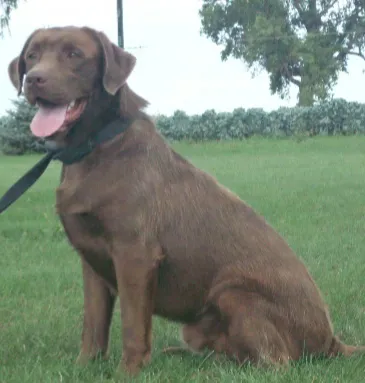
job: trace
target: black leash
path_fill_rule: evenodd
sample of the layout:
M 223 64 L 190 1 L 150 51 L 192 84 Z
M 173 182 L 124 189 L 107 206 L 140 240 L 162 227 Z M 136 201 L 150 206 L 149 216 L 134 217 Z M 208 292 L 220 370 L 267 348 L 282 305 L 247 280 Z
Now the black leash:
M 113 138 L 117 135 L 123 132 L 131 125 L 129 120 L 118 119 L 110 123 L 100 131 L 93 137 L 90 138 L 85 142 L 75 147 L 70 146 L 62 149 L 51 150 L 32 168 L 13 185 L 3 196 L 0 200 L 0 214 L 4 211 L 27 191 L 42 175 L 52 160 L 60 160 L 63 164 L 68 165 L 81 161 L 85 156 L 89 154 L 99 145 Z
M 33 185 L 40 177 L 44 172 L 53 158 L 53 153 L 49 152 L 31 169 L 12 186 L 3 196 L 0 201 L 0 214 L 4 211 Z

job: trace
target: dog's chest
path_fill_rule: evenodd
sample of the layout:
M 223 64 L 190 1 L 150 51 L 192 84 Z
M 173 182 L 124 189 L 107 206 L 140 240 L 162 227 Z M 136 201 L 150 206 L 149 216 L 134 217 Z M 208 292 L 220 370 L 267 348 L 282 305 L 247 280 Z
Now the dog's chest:
M 108 244 L 106 231 L 102 221 L 95 215 L 91 213 L 76 213 L 78 214 L 62 215 L 60 216 L 66 233 L 72 245 L 79 251 L 97 253 L 108 253 Z
M 78 252 L 90 265 L 94 270 L 98 274 L 113 285 L 115 285 L 115 275 L 113 263 L 110 254 L 110 245 L 106 231 L 102 221 L 95 215 L 91 213 L 82 213 L 78 214 L 62 215 L 60 217 L 64 227 L 67 236 L 71 244 Z

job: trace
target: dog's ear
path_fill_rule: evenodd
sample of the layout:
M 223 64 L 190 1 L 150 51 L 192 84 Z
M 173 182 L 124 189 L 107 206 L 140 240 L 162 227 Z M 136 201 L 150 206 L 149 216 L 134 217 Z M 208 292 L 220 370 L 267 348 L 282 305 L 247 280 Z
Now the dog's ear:
M 136 63 L 136 58 L 131 54 L 111 42 L 103 32 L 97 32 L 96 36 L 101 46 L 102 50 L 104 64 L 103 83 L 104 88 L 109 94 L 114 95 L 120 90 L 133 70 Z
M 145 108 L 148 104 L 148 102 L 131 90 L 128 86 L 126 82 L 134 68 L 136 63 L 136 58 L 131 54 L 111 42 L 107 36 L 103 32 L 99 32 L 87 27 L 84 27 L 96 40 L 99 44 L 102 52 L 103 66 L 103 76 L 102 80 L 105 91 L 112 95 L 116 95 L 119 91 L 120 109 L 121 115 L 128 117 L 135 116 L 140 110 Z
M 18 92 L 18 97 L 21 93 L 22 89 L 22 83 L 25 72 L 25 70 L 24 65 L 20 64 L 24 61 L 20 59 L 20 55 L 11 61 L 8 67 L 8 74 L 13 85 L 17 90 Z
M 34 36 L 39 30 L 35 30 L 28 38 L 25 43 L 19 56 L 13 59 L 10 63 L 8 67 L 8 74 L 11 81 L 13 85 L 18 91 L 18 97 L 22 91 L 23 79 L 26 72 L 26 66 L 24 58 L 24 55 L 28 47 L 30 42 Z

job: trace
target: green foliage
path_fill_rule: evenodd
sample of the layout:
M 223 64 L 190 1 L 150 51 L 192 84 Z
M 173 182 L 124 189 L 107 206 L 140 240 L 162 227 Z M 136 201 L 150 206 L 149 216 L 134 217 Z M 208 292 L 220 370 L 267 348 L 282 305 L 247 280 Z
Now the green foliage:
M 231 113 L 217 113 L 213 110 L 207 111 L 201 115 L 188 116 L 185 112 L 177 111 L 171 117 L 161 116 L 156 117 L 157 127 L 166 138 L 176 141 L 182 140 L 201 141 L 245 139 L 255 135 L 260 136 L 278 137 L 283 136 L 346 135 L 365 134 L 365 104 L 354 102 L 348 102 L 342 99 L 336 99 L 332 101 L 321 103 L 311 107 L 297 107 L 291 108 L 283 107 L 271 112 L 267 112 L 262 109 L 236 109 Z
M 14 108 L 8 111 L 5 117 L 0 118 L 0 151 L 9 155 L 20 155 L 33 152 L 43 152 L 41 141 L 37 139 L 32 135 L 29 127 L 30 123 L 34 116 L 36 111 L 36 108 L 32 106 L 23 98 L 18 99 L 13 101 Z
M 19 0 L 0 0 L 0 37 L 4 36 L 3 35 L 3 30 L 8 27 L 11 12 L 15 9 L 17 8 Z
M 355 55 L 365 60 L 365 0 L 249 0 L 204 0 L 200 13 L 203 33 L 223 48 L 221 55 L 224 61 L 230 56 L 244 60 L 252 71 L 259 69 L 264 70 L 270 75 L 270 91 L 283 97 L 287 95 L 290 84 L 295 84 L 299 89 L 298 104 L 302 106 L 312 106 L 315 100 L 326 100 L 336 82 L 340 71 L 346 71 L 349 55 Z
M 321 103 L 311 107 L 285 107 L 269 112 L 259 108 L 246 109 L 240 108 L 236 109 L 231 112 L 224 112 L 218 113 L 214 110 L 207 110 L 203 114 L 189 116 L 183 111 L 178 110 L 171 116 L 160 115 L 155 117 L 157 127 L 164 137 L 172 141 L 190 141 L 194 142 L 232 140 L 244 140 L 253 136 L 280 137 L 292 136 L 298 138 L 322 135 L 365 135 L 365 104 L 354 102 L 348 102 L 342 99 L 335 100 Z M 29 126 L 36 110 L 22 98 L 14 101 L 15 109 L 8 112 L 7 116 L 0 118 L 0 151 L 9 155 L 21 155 L 26 153 L 43 152 L 42 141 L 34 137 L 31 133 Z

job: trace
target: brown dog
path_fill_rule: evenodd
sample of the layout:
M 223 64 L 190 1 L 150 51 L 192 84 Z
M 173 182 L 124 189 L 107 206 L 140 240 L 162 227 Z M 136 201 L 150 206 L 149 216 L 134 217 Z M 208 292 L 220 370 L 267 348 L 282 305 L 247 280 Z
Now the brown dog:
M 81 350 L 78 360 L 84 362 L 100 353 L 107 355 L 109 330 L 115 298 L 120 297 L 123 329 L 123 366 L 130 373 L 135 373 L 150 359 L 152 314 L 156 314 L 185 324 L 183 334 L 185 341 L 194 350 L 210 349 L 225 353 L 241 362 L 250 361 L 257 364 L 287 365 L 289 360 L 297 360 L 304 354 L 333 356 L 340 354 L 348 355 L 363 348 L 344 345 L 334 336 L 328 311 L 314 282 L 303 265 L 286 243 L 265 221 L 235 195 L 172 150 L 156 130 L 154 124 L 140 111 L 148 104 L 128 88 L 126 81 L 135 64 L 135 58 L 110 42 L 104 34 L 88 28 L 65 27 L 36 30 L 28 39 L 20 55 L 11 62 L 9 69 L 11 81 L 21 94 L 25 74 L 25 96 L 31 104 L 38 104 L 39 110 L 30 126 L 34 134 L 68 147 L 83 142 L 113 120 L 129 117 L 132 122 L 125 132 L 98 147 L 79 162 L 63 167 L 61 184 L 57 191 L 57 208 L 69 240 L 81 256 L 84 282 L 84 318 Z

